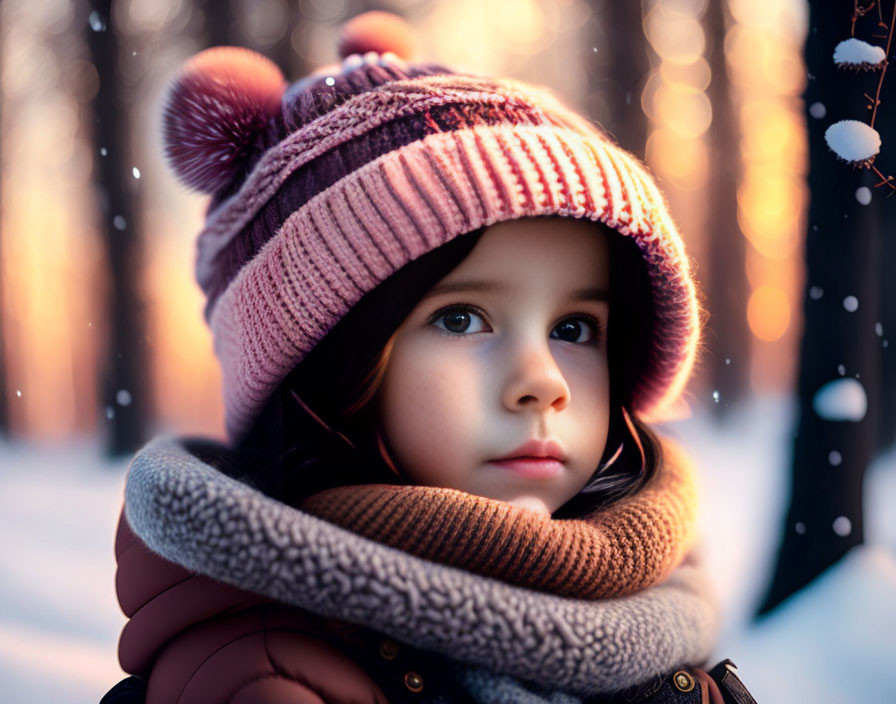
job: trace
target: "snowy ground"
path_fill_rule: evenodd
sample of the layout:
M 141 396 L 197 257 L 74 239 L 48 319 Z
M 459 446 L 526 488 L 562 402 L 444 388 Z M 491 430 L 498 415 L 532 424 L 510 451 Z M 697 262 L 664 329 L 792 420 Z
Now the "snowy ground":
M 796 701 L 829 704 L 893 702 L 896 685 L 896 515 L 896 452 L 877 461 L 868 478 L 866 529 L 868 541 L 758 626 L 748 620 L 770 570 L 785 498 L 792 405 L 790 399 L 770 398 L 756 400 L 735 413 L 723 427 L 700 416 L 664 427 L 662 432 L 676 436 L 695 457 L 701 474 L 704 547 L 726 613 L 716 659 L 731 657 L 759 704 Z M 116 640 L 124 621 L 114 597 L 113 538 L 127 462 L 110 465 L 100 461 L 95 444 L 83 443 L 58 449 L 0 445 L 0 532 L 4 537 L 0 560 L 0 689 L 3 701 L 22 703 L 94 704 L 122 674 L 116 663 Z

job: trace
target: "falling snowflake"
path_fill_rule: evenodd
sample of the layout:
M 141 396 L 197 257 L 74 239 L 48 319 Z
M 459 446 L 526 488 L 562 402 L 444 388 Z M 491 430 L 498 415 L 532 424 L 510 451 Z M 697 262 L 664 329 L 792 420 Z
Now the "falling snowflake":
M 127 225 L 126 220 L 123 216 L 119 215 L 113 216 L 113 225 L 117 230 L 121 231 L 125 230 Z
M 125 389 L 120 389 L 116 394 L 116 401 L 120 406 L 125 407 L 129 405 L 132 401 L 132 397 L 129 391 Z
M 858 202 L 863 205 L 869 205 L 872 199 L 872 195 L 871 191 L 868 187 L 862 186 L 856 190 L 855 197 Z
M 794 527 L 795 531 L 798 535 L 803 535 L 806 531 L 806 527 L 804 523 L 802 522 L 797 522 Z
M 842 456 L 837 450 L 832 450 L 828 456 L 829 463 L 833 466 L 839 466 L 842 462 Z
M 89 14 L 88 21 L 90 27 L 93 31 L 98 32 L 105 31 L 107 25 L 98 12 L 94 11 Z
M 855 312 L 858 308 L 859 304 L 858 299 L 854 296 L 850 295 L 843 299 L 843 308 L 849 312 Z
M 851 521 L 846 516 L 838 516 L 833 523 L 833 529 L 836 534 L 841 537 L 847 537 L 852 531 Z
M 823 295 L 823 289 L 818 286 L 811 286 L 809 290 L 809 295 L 812 300 L 819 300 Z
M 820 102 L 814 102 L 809 108 L 809 112 L 810 116 L 816 119 L 821 119 L 825 117 L 826 113 L 826 108 L 824 104 Z
M 869 70 L 876 70 L 881 68 L 886 57 L 885 49 L 872 45 L 864 41 L 854 38 L 850 38 L 839 43 L 835 48 L 833 57 L 836 65 L 842 68 Z
M 825 384 L 814 394 L 812 406 L 815 412 L 820 418 L 830 421 L 846 421 L 859 422 L 863 420 L 867 411 L 867 395 L 861 383 L 851 378 L 844 378 L 831 381 Z
M 141 172 L 136 166 L 132 168 L 132 174 L 135 179 L 139 179 L 141 176 Z
M 845 161 L 859 165 L 866 165 L 879 153 L 881 142 L 880 134 L 867 124 L 856 120 L 841 120 L 829 126 L 825 132 L 825 140 L 828 146 L 837 156 Z

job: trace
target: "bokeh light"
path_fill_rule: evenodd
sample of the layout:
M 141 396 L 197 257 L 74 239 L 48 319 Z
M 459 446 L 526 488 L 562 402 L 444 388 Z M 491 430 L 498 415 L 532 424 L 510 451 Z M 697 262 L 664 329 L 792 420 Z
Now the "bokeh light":
M 769 342 L 777 340 L 785 334 L 790 322 L 790 303 L 785 292 L 774 286 L 760 286 L 751 293 L 747 308 L 747 317 L 752 333 L 762 340 Z

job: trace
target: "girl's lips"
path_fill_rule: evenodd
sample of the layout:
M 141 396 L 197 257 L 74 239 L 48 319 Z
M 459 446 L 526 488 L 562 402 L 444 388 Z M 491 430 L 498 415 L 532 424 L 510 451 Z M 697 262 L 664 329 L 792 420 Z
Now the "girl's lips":
M 551 457 L 520 457 L 509 459 L 493 460 L 489 463 L 528 478 L 547 479 L 557 476 L 563 469 L 563 462 Z

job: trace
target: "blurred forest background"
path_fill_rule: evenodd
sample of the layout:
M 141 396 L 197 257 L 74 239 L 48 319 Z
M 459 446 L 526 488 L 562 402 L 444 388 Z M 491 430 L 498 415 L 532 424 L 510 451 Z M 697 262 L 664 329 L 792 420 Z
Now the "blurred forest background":
M 0 0 L 0 160 L 0 429 L 13 442 L 49 444 L 69 442 L 73 436 L 99 436 L 110 456 L 125 456 L 158 432 L 224 436 L 219 376 L 191 265 L 206 202 L 178 185 L 163 161 L 159 121 L 165 88 L 185 59 L 207 46 L 225 44 L 249 46 L 277 61 L 290 81 L 337 60 L 337 37 L 344 22 L 364 10 L 384 9 L 405 17 L 415 27 L 419 60 L 546 85 L 644 159 L 662 185 L 692 257 L 710 315 L 702 360 L 678 413 L 683 417 L 701 409 L 723 422 L 732 409 L 753 397 L 780 393 L 798 398 L 800 412 L 792 449 L 793 483 L 786 523 L 781 527 L 781 559 L 763 608 L 769 609 L 862 541 L 862 479 L 871 460 L 893 444 L 896 433 L 896 358 L 887 338 L 896 328 L 896 282 L 891 272 L 896 253 L 891 187 L 872 172 L 840 163 L 824 145 L 823 130 L 837 119 L 867 120 L 881 72 L 836 71 L 831 58 L 836 43 L 853 35 L 886 46 L 892 6 L 841 0 L 813 3 L 800 0 L 394 0 L 368 3 L 360 0 Z M 888 150 L 893 121 L 892 81 L 883 83 L 877 126 L 885 143 L 877 166 L 884 174 L 896 169 L 896 148 Z

